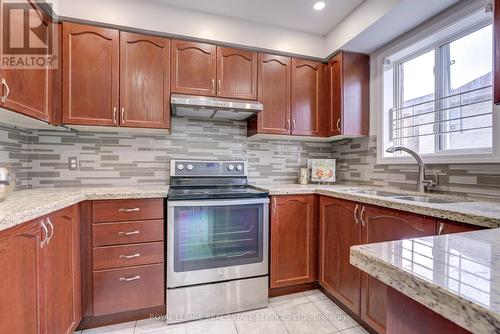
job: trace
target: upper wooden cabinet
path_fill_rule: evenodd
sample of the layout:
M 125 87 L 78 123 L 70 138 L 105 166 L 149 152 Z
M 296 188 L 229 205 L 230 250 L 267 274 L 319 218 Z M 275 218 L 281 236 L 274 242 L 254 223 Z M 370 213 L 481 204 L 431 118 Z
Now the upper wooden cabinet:
M 125 32 L 120 32 L 120 126 L 133 127 L 160 128 L 170 128 L 170 40 L 168 39 Z
M 257 100 L 257 53 L 230 48 L 222 47 L 217 47 L 217 96 L 227 98 Z
M 318 229 L 317 224 L 317 199 L 315 195 L 295 195 L 291 196 L 276 196 L 272 198 L 271 230 L 270 275 L 270 288 L 278 288 L 313 282 L 317 280 L 317 236 Z
M 119 32 L 115 30 L 64 22 L 63 30 L 63 123 L 74 125 L 95 125 L 118 126 L 119 90 Z
M 172 92 L 176 93 L 197 95 L 212 96 L 216 96 L 216 51 L 217 47 L 214 45 L 177 40 L 172 40 L 172 55 L 171 60 L 172 64 L 171 85 Z
M 360 295 L 361 271 L 353 266 L 349 263 L 350 253 L 350 247 L 361 244 L 361 225 L 357 217 L 359 211 L 360 205 L 354 202 L 321 196 L 319 204 L 319 279 L 320 285 L 344 304 L 351 309 L 354 313 L 359 314 L 360 310 Z
M 352 136 L 368 135 L 369 127 L 369 56 L 366 55 L 342 51 L 334 56 L 328 63 L 328 99 L 327 136 L 345 135 Z
M 52 92 L 55 78 L 57 71 L 48 67 L 41 69 L 0 69 L 1 94 L 0 107 L 48 122 L 52 122 L 52 111 L 53 107 L 52 96 Z M 37 19 L 41 20 L 41 24 L 37 29 L 37 33 L 43 34 L 43 39 L 48 40 L 49 36 L 53 31 L 58 32 L 54 28 L 51 19 L 32 1 L 22 1 L 15 4 L 30 9 L 30 15 L 37 15 Z M 23 22 L 14 22 L 17 20 L 24 20 L 24 17 L 19 15 L 8 15 L 11 20 L 10 38 L 23 41 Z M 57 34 L 51 38 L 58 39 L 59 37 Z M 3 6 L 4 1 L 0 1 L 0 6 Z
M 325 103 L 325 65 L 320 62 L 311 61 L 296 59 L 292 59 L 291 103 L 291 135 L 320 136 L 322 132 L 322 124 L 324 119 Z

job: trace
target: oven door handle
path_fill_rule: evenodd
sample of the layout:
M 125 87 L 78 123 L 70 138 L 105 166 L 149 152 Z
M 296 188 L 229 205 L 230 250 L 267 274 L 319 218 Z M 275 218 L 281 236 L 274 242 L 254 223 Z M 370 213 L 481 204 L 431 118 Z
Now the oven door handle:
M 256 198 L 234 199 L 226 200 L 222 199 L 208 200 L 168 200 L 167 198 L 167 203 L 168 207 L 199 207 L 222 206 L 234 206 L 256 204 L 269 204 L 270 201 L 268 197 L 264 198 Z
M 229 255 L 226 255 L 223 257 L 228 258 L 240 257 L 250 254 L 254 252 L 251 251 L 244 251 L 246 252 L 242 252 Z

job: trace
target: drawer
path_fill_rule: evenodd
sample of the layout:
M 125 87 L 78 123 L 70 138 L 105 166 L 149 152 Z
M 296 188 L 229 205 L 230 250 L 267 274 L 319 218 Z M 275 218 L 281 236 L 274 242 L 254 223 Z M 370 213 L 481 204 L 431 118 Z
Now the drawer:
M 136 220 L 161 219 L 164 217 L 164 203 L 163 199 L 129 199 L 127 200 L 100 200 L 92 202 L 92 219 L 93 223 Z
M 147 221 L 137 221 L 101 224 L 92 224 L 92 238 L 93 246 L 99 246 L 114 245 L 138 243 L 144 242 L 163 241 L 164 237 L 163 235 L 164 221 L 162 220 L 151 220 Z
M 94 316 L 97 316 L 164 305 L 165 301 L 164 278 L 164 264 L 156 264 L 152 265 L 140 266 L 121 269 L 115 269 L 93 272 L 93 296 Z
M 93 249 L 93 270 L 99 270 L 116 268 L 133 266 L 151 264 L 160 263 L 164 262 L 164 242 L 151 242 L 153 243 L 135 244 L 115 246 L 99 247 Z

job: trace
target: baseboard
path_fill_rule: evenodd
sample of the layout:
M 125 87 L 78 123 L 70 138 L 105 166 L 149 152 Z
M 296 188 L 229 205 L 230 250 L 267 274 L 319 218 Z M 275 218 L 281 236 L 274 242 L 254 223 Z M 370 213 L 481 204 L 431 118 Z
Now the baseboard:
M 166 310 L 165 305 L 161 306 L 143 309 L 125 312 L 102 316 L 92 317 L 84 317 L 78 326 L 77 330 L 89 329 L 99 327 L 121 323 L 146 319 L 157 316 L 163 316 L 166 314 Z
M 318 289 L 319 285 L 317 281 L 312 283 L 308 283 L 291 286 L 288 287 L 276 288 L 269 289 L 268 296 L 269 294 L 269 298 L 285 295 L 301 292 L 311 290 Z

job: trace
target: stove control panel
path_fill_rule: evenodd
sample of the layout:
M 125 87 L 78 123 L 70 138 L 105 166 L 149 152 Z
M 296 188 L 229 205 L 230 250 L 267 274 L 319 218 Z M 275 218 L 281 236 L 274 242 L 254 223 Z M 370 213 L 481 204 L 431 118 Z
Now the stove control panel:
M 247 176 L 247 163 L 244 161 L 202 161 L 190 160 L 192 161 L 184 160 L 171 160 L 170 176 L 197 176 L 202 177 L 206 176 L 223 177 Z

